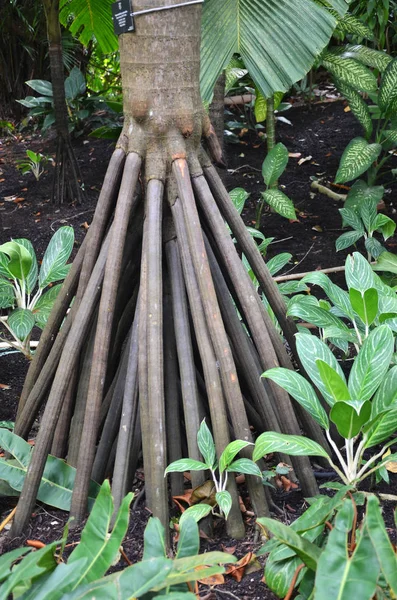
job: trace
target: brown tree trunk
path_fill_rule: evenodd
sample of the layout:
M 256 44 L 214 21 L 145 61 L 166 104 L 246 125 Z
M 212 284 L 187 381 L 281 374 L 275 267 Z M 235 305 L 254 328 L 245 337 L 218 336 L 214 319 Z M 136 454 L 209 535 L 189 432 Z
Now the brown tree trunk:
M 64 83 L 64 70 L 62 54 L 61 33 L 59 18 L 59 0 L 43 0 L 47 23 L 47 34 L 49 49 L 50 66 L 55 118 L 55 126 L 57 134 L 57 148 L 52 196 L 52 200 L 61 203 L 66 199 L 72 200 L 77 199 L 80 204 L 82 199 L 81 177 L 79 167 L 71 142 L 68 126 L 68 116 Z

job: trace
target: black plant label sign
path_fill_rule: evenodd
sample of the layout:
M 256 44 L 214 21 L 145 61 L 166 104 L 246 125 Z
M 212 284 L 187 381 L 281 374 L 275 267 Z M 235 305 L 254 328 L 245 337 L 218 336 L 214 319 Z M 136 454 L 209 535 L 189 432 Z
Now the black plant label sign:
M 125 33 L 134 31 L 134 21 L 132 15 L 132 6 L 130 0 L 119 0 L 112 4 L 112 15 L 114 27 L 115 34 L 118 35 Z

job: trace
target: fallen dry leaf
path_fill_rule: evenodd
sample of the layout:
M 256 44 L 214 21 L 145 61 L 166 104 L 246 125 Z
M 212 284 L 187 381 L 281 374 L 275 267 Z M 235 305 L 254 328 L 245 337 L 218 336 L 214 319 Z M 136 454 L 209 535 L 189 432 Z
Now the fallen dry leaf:
M 10 389 L 10 386 L 6 384 L 1 384 L 0 382 L 0 389 Z
M 226 582 L 225 581 L 223 574 L 216 574 L 209 577 L 197 580 L 201 583 L 210 586 L 222 585 Z M 196 568 L 196 570 L 200 570 L 208 567 L 202 566 Z
M 216 489 L 213 480 L 208 480 L 201 485 L 192 490 L 190 501 L 191 505 L 192 505 L 204 502 L 212 506 L 216 506 L 216 498 L 215 500 Z
M 291 153 L 288 153 L 289 158 L 299 158 L 303 155 L 299 152 L 295 153 L 289 152 Z
M 89 228 L 89 224 L 86 222 L 85 222 L 80 225 L 80 226 L 86 230 L 90 229 Z
M 252 552 L 249 552 L 236 563 L 233 564 L 226 567 L 226 574 L 232 576 L 237 582 L 241 581 L 245 573 L 246 568 L 251 561 L 254 556 Z
M 225 552 L 233 555 L 235 553 L 237 546 L 231 547 L 227 547 L 223 545 L 222 546 L 222 550 Z
M 302 158 L 298 161 L 298 164 L 299 166 L 311 160 L 312 160 L 313 157 L 310 154 L 309 156 Z
M 17 195 L 13 195 L 11 196 L 7 196 L 3 197 L 3 200 L 7 202 L 14 202 L 14 201 L 17 197 Z
M 24 201 L 26 199 L 22 197 L 18 197 L 14 199 L 13 202 L 16 203 L 20 203 Z
M 345 111 L 346 113 L 351 111 L 351 110 L 350 106 L 346 106 L 344 109 L 344 113 Z

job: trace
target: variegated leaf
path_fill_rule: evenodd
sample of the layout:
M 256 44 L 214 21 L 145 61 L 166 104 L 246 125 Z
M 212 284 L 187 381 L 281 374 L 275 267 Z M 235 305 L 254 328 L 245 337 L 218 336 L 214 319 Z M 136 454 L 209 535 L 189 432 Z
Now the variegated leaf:
M 262 193 L 264 199 L 277 213 L 286 218 L 292 220 L 296 219 L 296 215 L 294 207 L 292 202 L 284 193 L 277 189 L 269 189 Z
M 323 55 L 322 62 L 323 66 L 333 75 L 338 79 L 360 91 L 373 92 L 377 92 L 377 82 L 373 73 L 364 65 L 351 58 L 345 58 L 338 53 L 327 52 Z
M 337 87 L 341 94 L 345 97 L 352 112 L 364 129 L 365 131 L 366 139 L 370 138 L 373 129 L 373 125 L 370 113 L 367 105 L 358 91 L 344 82 L 337 80 L 336 83 Z
M 39 276 L 39 284 L 42 289 L 50 283 L 64 278 L 69 268 L 65 267 L 72 251 L 74 242 L 74 232 L 72 227 L 65 226 L 60 228 L 53 236 L 47 248 L 43 258 Z
M 393 59 L 389 64 L 383 74 L 379 90 L 378 98 L 378 102 L 380 109 L 384 112 L 389 111 L 393 104 L 397 99 L 397 59 Z
M 397 366 L 393 366 L 387 374 L 376 393 L 373 401 L 372 410 L 372 415 L 373 417 L 385 410 L 388 410 L 397 403 Z
M 30 310 L 18 308 L 11 312 L 8 318 L 8 324 L 17 338 L 22 341 L 29 335 L 33 328 L 35 323 L 35 319 L 33 314 Z
M 360 253 L 354 252 L 353 255 L 347 257 L 345 265 L 345 270 L 346 282 L 349 289 L 352 288 L 364 292 L 369 288 L 376 287 L 374 274 L 368 262 Z
M 339 168 L 335 178 L 335 183 L 343 183 L 355 179 L 368 170 L 368 169 L 378 157 L 382 149 L 381 144 L 369 144 L 364 138 L 356 137 L 347 146 L 341 158 Z
M 276 432 L 265 432 L 257 438 L 253 455 L 253 460 L 256 461 L 268 454 L 278 452 L 293 456 L 321 456 L 328 458 L 326 451 L 316 442 L 302 436 L 281 434 Z
M 268 154 L 265 159 L 262 166 L 262 175 L 267 186 L 270 187 L 275 184 L 286 168 L 289 158 L 287 149 L 282 143 L 278 143 Z
M 349 44 L 345 46 L 344 56 L 353 58 L 366 65 L 382 72 L 384 71 L 393 59 L 390 55 L 385 52 L 376 50 L 368 46 L 362 45 L 353 45 Z

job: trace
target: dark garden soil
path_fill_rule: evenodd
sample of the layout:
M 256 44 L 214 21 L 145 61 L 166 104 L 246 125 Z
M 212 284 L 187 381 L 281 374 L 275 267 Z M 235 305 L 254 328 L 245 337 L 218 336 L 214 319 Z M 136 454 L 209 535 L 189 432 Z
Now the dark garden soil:
M 293 200 L 297 211 L 297 221 L 291 222 L 266 209 L 262 218 L 261 229 L 266 236 L 276 238 L 268 251 L 269 258 L 281 252 L 291 252 L 292 260 L 283 271 L 305 272 L 344 264 L 346 253 L 335 253 L 335 240 L 341 233 L 341 221 L 338 211 L 342 204 L 325 196 L 312 193 L 310 177 L 324 177 L 324 185 L 333 181 L 343 149 L 354 136 L 361 134 L 360 127 L 341 101 L 320 103 L 309 107 L 294 107 L 286 114 L 293 126 L 280 122 L 277 130 L 278 140 L 284 142 L 292 156 L 280 183 L 281 189 Z M 15 161 L 23 156 L 27 148 L 52 156 L 54 151 L 54 140 L 44 140 L 40 135 L 0 139 L 0 243 L 12 238 L 25 237 L 31 240 L 40 259 L 53 233 L 62 225 L 73 225 L 78 248 L 92 219 L 101 185 L 113 146 L 107 141 L 81 138 L 74 144 L 84 180 L 86 197 L 83 205 L 67 204 L 56 206 L 50 203 L 52 166 L 37 183 L 32 174 L 23 176 L 15 169 Z M 264 142 L 252 131 L 247 131 L 238 144 L 226 146 L 228 169 L 223 176 L 228 189 L 243 187 L 251 194 L 243 213 L 246 225 L 255 226 L 255 210 L 264 188 L 261 171 L 265 150 Z M 18 354 L 0 355 L 0 420 L 14 420 L 17 402 L 28 365 L 27 361 Z M 224 585 L 214 587 L 201 585 L 200 596 L 209 600 L 234 598 L 251 600 L 275 598 L 262 581 L 263 569 L 245 575 L 240 583 L 228 575 Z M 0 540 L 0 553 L 30 539 L 48 542 L 61 537 L 68 514 L 39 504 L 23 540 Z M 135 479 L 136 499 L 123 549 L 129 560 L 134 563 L 142 557 L 143 531 L 149 515 L 141 495 L 142 479 Z M 248 536 L 241 542 L 227 538 L 222 521 L 218 523 L 211 539 L 203 539 L 203 551 L 211 549 L 234 549 L 238 559 L 262 546 L 255 537 L 254 518 L 250 515 L 248 498 L 246 519 Z M 300 515 L 306 505 L 301 493 L 295 490 L 290 492 L 278 491 L 273 496 L 279 511 L 275 516 L 288 523 Z M 396 197 L 397 185 L 393 183 L 385 197 L 385 213 L 396 219 L 397 201 Z M 15 499 L 0 498 L 0 523 L 15 504 Z M 384 503 L 387 527 L 393 528 L 392 503 Z M 396 475 L 391 474 L 391 486 L 383 485 L 383 493 L 397 493 Z M 390 251 L 396 251 L 397 241 L 395 237 L 387 243 Z M 79 531 L 75 530 L 69 540 L 70 545 L 79 540 Z M 344 189 L 332 187 L 338 193 L 347 193 Z M 127 566 L 122 559 L 117 568 Z M 334 280 L 343 284 L 343 276 Z M 397 159 L 392 166 L 397 167 Z

